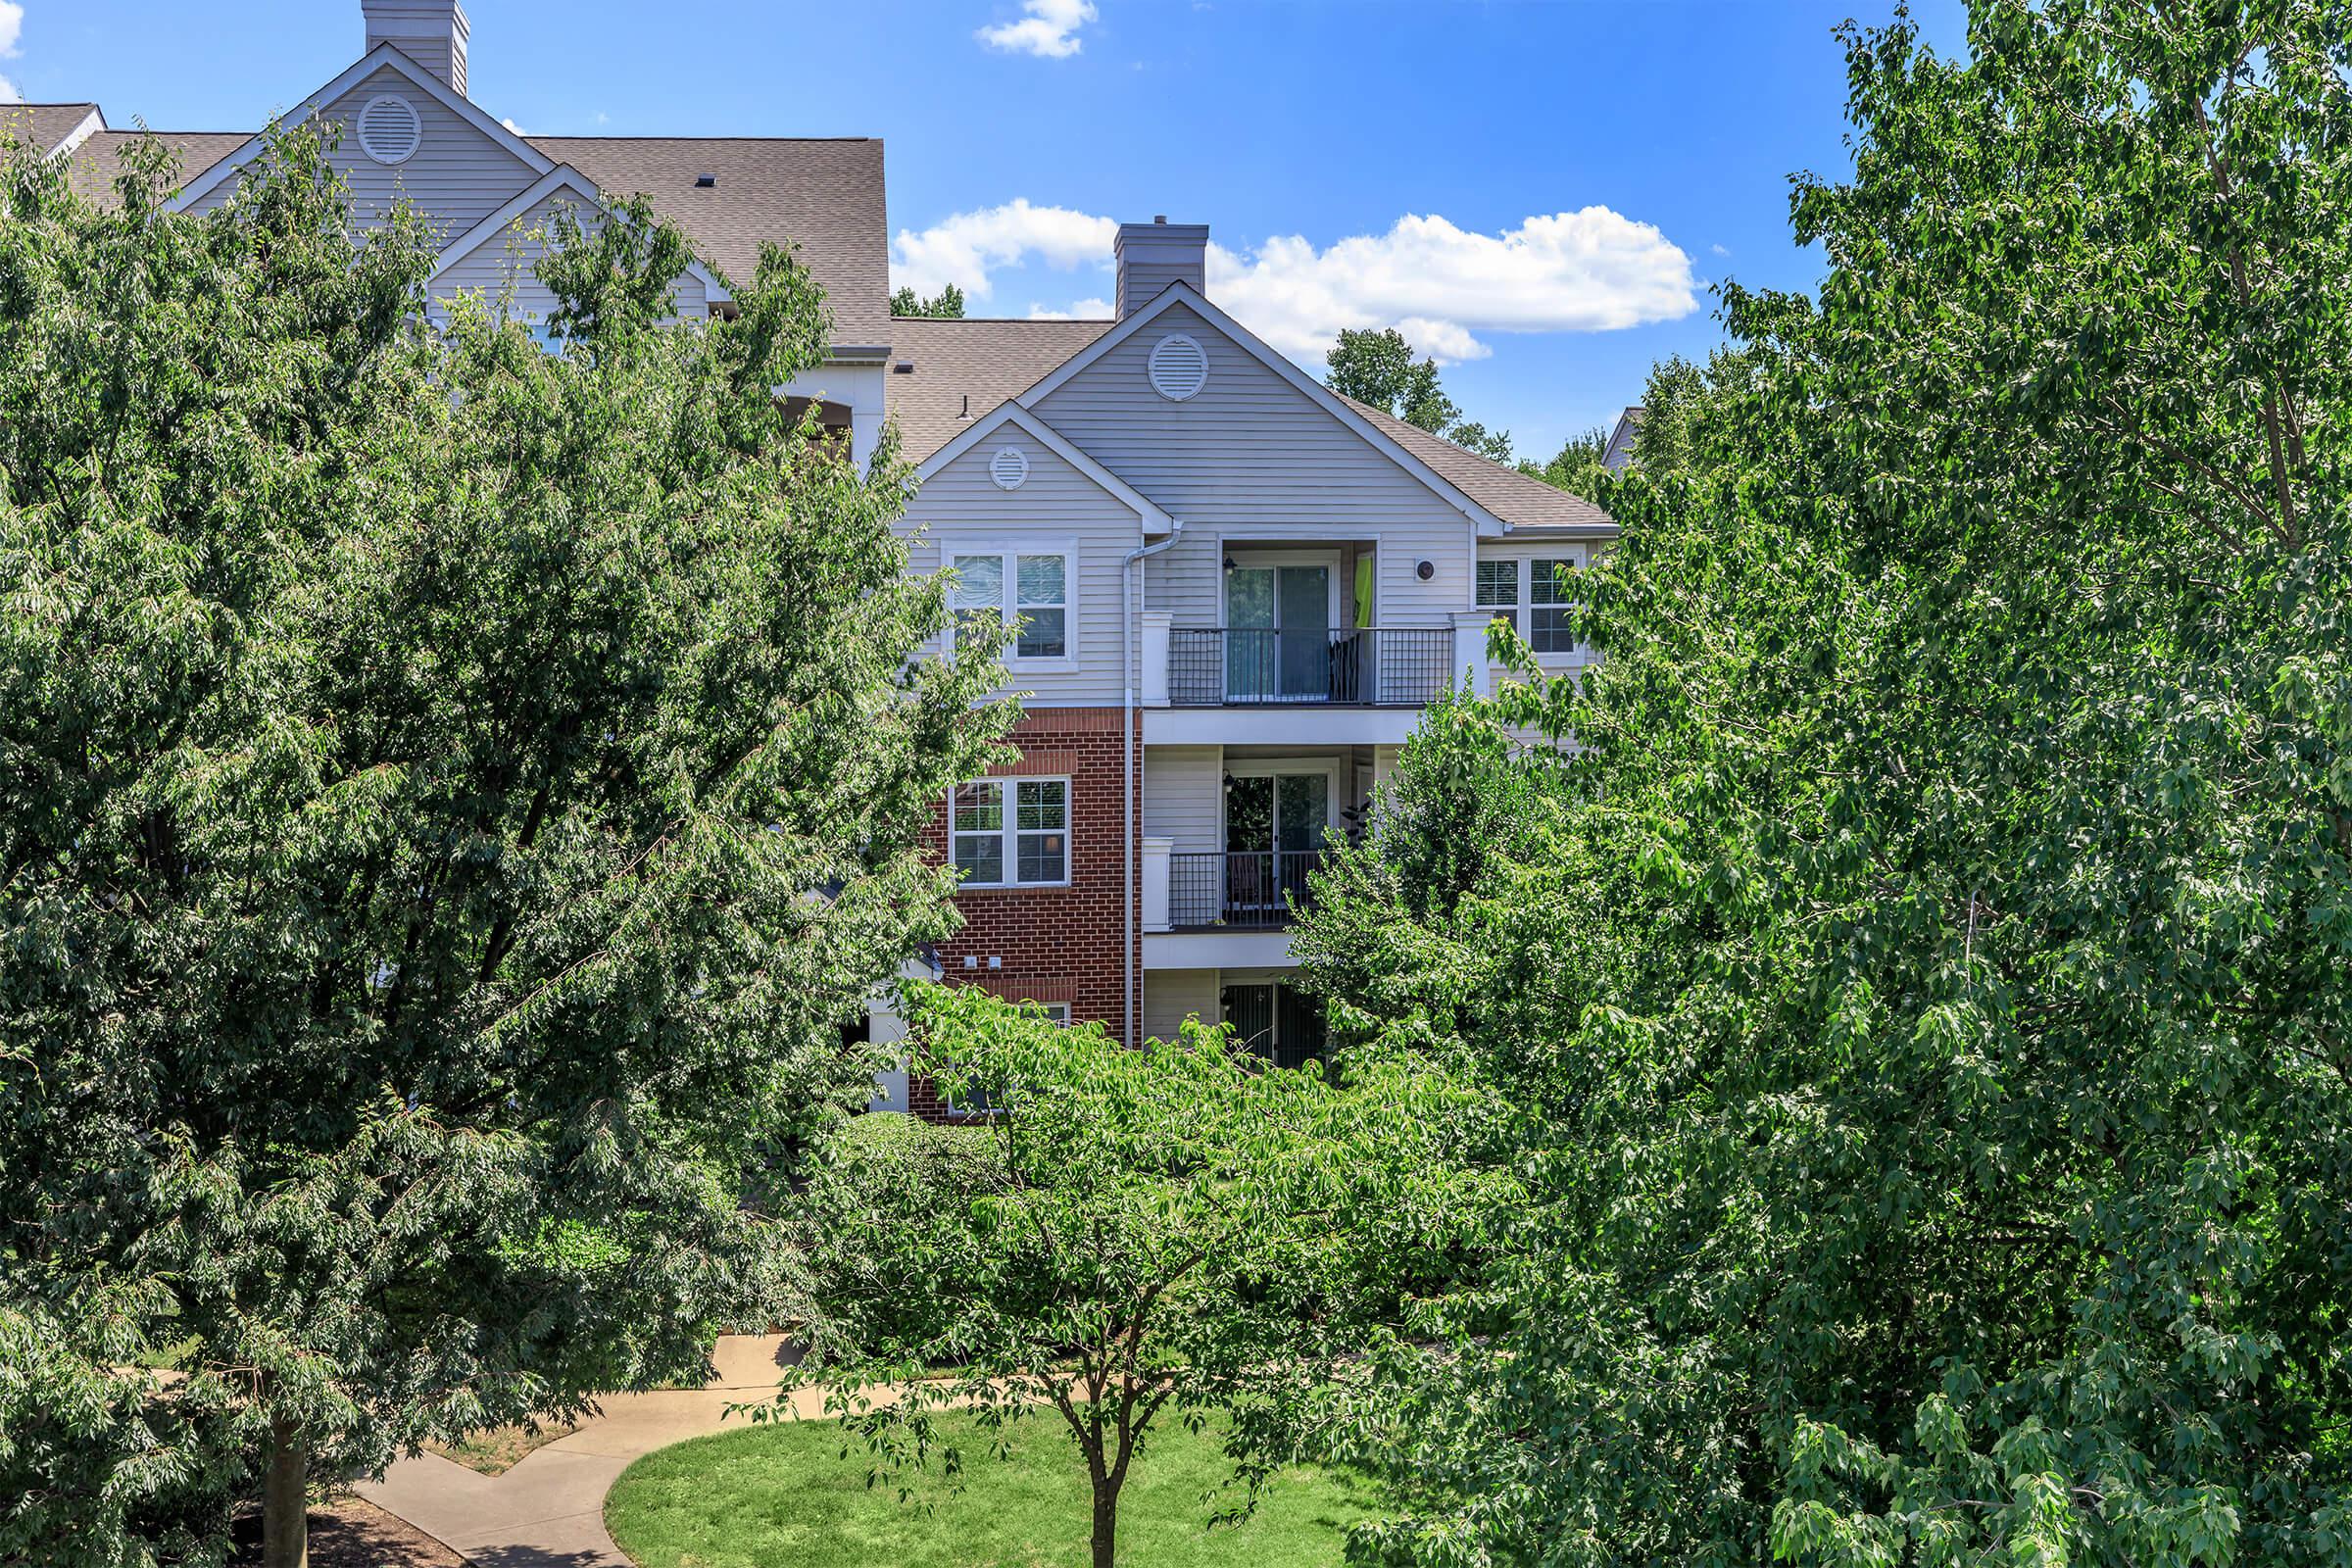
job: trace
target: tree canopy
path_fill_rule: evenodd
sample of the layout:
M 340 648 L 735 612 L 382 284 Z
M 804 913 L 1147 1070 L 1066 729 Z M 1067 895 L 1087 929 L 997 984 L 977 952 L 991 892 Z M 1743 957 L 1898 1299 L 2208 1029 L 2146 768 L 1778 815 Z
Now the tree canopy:
M 962 318 L 965 314 L 965 295 L 957 285 L 951 283 L 943 286 L 937 295 L 925 298 L 910 286 L 903 286 L 893 292 L 890 302 L 891 315 L 895 317 L 926 318 Z
M 1426 431 L 1444 437 L 1497 462 L 1510 461 L 1511 435 L 1463 418 L 1461 410 L 1443 391 L 1434 358 L 1414 359 L 1410 345 L 1397 329 L 1343 329 L 1327 358 L 1326 384 L 1334 391 L 1391 414 Z
M 1273 1436 L 1289 1429 L 1371 1323 L 1396 1318 L 1403 1260 L 1423 1255 L 1452 1224 L 1451 1165 L 1430 1157 L 1423 1141 L 1447 1094 L 1442 1079 L 1409 1063 L 1359 1066 L 1359 1085 L 1343 1092 L 1319 1071 L 1273 1069 L 1197 1022 L 1178 1041 L 1126 1050 L 1096 1025 L 1067 1028 L 975 989 L 919 988 L 911 1001 L 916 1069 L 938 1075 L 954 1100 L 994 1109 L 965 1132 L 963 1156 L 874 1162 L 872 1140 L 847 1134 L 809 1205 L 824 1338 L 796 1377 L 831 1388 L 833 1408 L 871 1443 L 878 1472 L 906 1483 L 932 1455 L 936 1412 L 969 1408 L 992 1433 L 1024 1418 L 1064 1427 L 1092 1485 L 1094 1563 L 1114 1562 L 1120 1489 L 1163 1417 L 1199 1427 L 1212 1411 L 1229 1419 L 1237 1476 L 1251 1485 L 1291 1451 Z M 882 1382 L 901 1386 L 877 1401 L 865 1391 Z M 942 1455 L 953 1474 L 966 1459 L 952 1447 Z
M 914 657 L 945 616 L 937 584 L 908 576 L 891 529 L 907 478 L 890 452 L 861 472 L 771 396 L 825 344 L 823 301 L 803 270 L 770 249 L 726 322 L 668 322 L 684 241 L 638 204 L 564 233 L 544 276 L 558 294 L 560 352 L 547 353 L 497 300 L 461 299 L 428 320 L 432 240 L 410 213 L 363 234 L 314 134 L 274 134 L 230 203 L 201 219 L 166 211 L 167 158 L 146 143 L 108 212 L 77 202 L 52 163 L 11 159 L 0 211 L 0 1557 L 81 1565 L 219 1561 L 230 1500 L 270 1466 L 273 1561 L 297 1561 L 304 1482 L 368 1472 L 424 1438 L 580 1409 L 587 1395 L 699 1372 L 715 1323 L 770 1316 L 790 1294 L 771 1204 L 807 1141 L 870 1095 L 875 1061 L 841 1032 L 918 943 L 949 930 L 946 873 L 923 853 L 922 830 L 947 787 L 985 765 L 1004 725 L 984 658 L 955 667 Z
M 1367 847 L 1345 854 L 1296 942 L 1340 1032 L 1468 1063 L 1513 1110 L 1471 1147 L 1517 1184 L 1488 1263 L 1382 1351 L 1344 1446 L 1406 1489 L 1408 1509 L 1361 1543 L 1370 1560 L 1424 1563 L 2342 1564 L 2352 1525 L 2352 566 L 2343 433 L 2352 352 L 2352 110 L 2340 5 L 2162 10 L 2099 0 L 1982 0 L 1963 60 L 1935 55 L 1907 22 L 1845 33 L 1855 165 L 1850 178 L 1798 181 L 1792 219 L 1828 269 L 1814 296 L 1724 290 L 1733 354 L 1713 366 L 1689 466 L 1612 491 L 1624 541 L 1584 582 L 1579 626 L 1605 657 L 1574 678 L 1523 683 L 1417 738 Z M 1438 856 L 1415 825 L 1476 821 L 1480 836 Z

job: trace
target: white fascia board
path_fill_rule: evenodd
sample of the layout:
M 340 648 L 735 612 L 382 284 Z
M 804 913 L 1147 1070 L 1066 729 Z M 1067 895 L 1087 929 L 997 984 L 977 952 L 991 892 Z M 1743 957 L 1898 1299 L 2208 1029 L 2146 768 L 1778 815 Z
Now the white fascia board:
M 509 226 L 542 201 L 562 190 L 569 190 L 609 218 L 611 210 L 601 190 L 588 177 L 567 164 L 553 169 L 444 248 L 427 282 L 428 288 L 451 267 L 507 230 Z M 690 260 L 686 271 L 703 283 L 710 299 L 728 300 L 733 296 L 700 260 Z
M 412 84 L 523 162 L 536 174 L 544 174 L 557 168 L 553 161 L 390 43 L 377 46 L 328 83 L 307 97 L 298 108 L 277 122 L 278 129 L 290 129 L 307 122 L 321 106 L 336 101 L 379 69 L 391 68 Z M 257 156 L 265 142 L 258 133 L 234 153 L 224 157 L 172 200 L 171 210 L 180 210 L 209 193 Z
M 1504 522 L 1380 430 L 1190 285 L 1180 280 L 1171 282 L 1159 295 L 1058 367 L 1014 400 L 1025 407 L 1032 407 L 1165 312 L 1180 304 L 1190 307 L 1247 352 L 1456 509 L 1500 534 Z
M 101 108 L 94 107 L 46 156 L 52 161 L 61 163 L 70 158 L 90 135 L 107 128 Z
M 1009 424 L 1019 428 L 1138 514 L 1146 534 L 1165 534 L 1173 531 L 1174 519 L 1165 511 L 1141 494 L 1066 439 L 1040 416 L 1016 403 L 1006 401 L 935 453 L 915 469 L 918 483 L 926 481 L 990 435 Z

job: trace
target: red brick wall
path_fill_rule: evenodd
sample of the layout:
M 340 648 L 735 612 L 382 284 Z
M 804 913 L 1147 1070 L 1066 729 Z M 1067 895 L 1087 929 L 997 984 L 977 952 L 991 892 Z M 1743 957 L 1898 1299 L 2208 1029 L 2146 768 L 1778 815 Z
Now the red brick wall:
M 1138 754 L 1133 813 L 1121 831 L 1126 777 L 1122 765 L 1122 710 L 1114 708 L 1047 708 L 1028 710 L 1010 737 L 1023 757 L 990 776 L 1067 776 L 1071 782 L 1071 880 L 1068 886 L 968 890 L 956 896 L 964 927 L 940 949 L 947 984 L 976 984 L 1009 999 L 1069 1004 L 1072 1023 L 1099 1021 L 1117 1039 L 1124 1036 L 1125 972 L 1120 951 L 1126 928 L 1127 843 L 1139 841 L 1135 872 L 1140 878 L 1141 765 Z M 928 1118 L 942 1115 L 939 1100 L 931 1081 L 917 1077 L 909 1083 L 910 1109 Z M 946 858 L 946 804 L 941 802 L 931 828 L 933 853 Z M 1141 716 L 1126 741 L 1137 745 Z M 1137 975 L 1140 982 L 1140 925 L 1136 941 Z

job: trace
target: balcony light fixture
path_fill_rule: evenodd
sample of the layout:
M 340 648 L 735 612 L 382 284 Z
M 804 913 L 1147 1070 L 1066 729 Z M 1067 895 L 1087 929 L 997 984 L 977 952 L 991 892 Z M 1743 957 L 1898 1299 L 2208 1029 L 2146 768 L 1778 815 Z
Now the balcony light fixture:
M 1237 570 L 1237 564 L 1232 558 L 1226 557 L 1223 563 L 1223 571 L 1229 574 Z

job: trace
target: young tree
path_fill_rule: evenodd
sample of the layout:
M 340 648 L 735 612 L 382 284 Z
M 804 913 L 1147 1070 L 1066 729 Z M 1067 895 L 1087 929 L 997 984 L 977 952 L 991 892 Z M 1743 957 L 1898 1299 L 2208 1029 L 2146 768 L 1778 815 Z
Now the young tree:
M 1505 692 L 1484 753 L 1440 729 L 1403 772 L 1425 817 L 1463 811 L 1447 793 L 1506 779 L 1524 791 L 1458 894 L 1421 904 L 1388 856 L 1327 888 L 1296 940 L 1343 1033 L 1423 1039 L 1477 1064 L 1519 1119 L 1497 1143 L 1528 1180 L 1491 1269 L 1394 1346 L 1352 1430 L 1417 1502 L 1364 1545 L 1396 1561 L 2195 1564 L 2341 1562 L 2352 1509 L 2352 1251 L 2343 1243 L 2352 1159 L 2352 505 L 2341 455 L 2352 369 L 2352 133 L 2339 7 L 2182 8 L 1984 0 L 1963 62 L 1930 54 L 1907 24 L 1848 34 L 1854 177 L 1797 186 L 1796 238 L 1824 249 L 1817 299 L 1726 293 L 1739 359 L 1716 382 L 1690 469 L 1613 492 L 1624 544 L 1585 584 L 1584 627 L 1606 657 L 1577 679 Z M 1529 724 L 1575 737 L 1573 755 L 1512 748 Z
M 830 1407 L 868 1441 L 885 1471 L 927 1462 L 940 1410 L 969 1408 L 988 1432 L 1030 1417 L 1061 1421 L 1090 1479 L 1093 1563 L 1114 1562 L 1120 1492 L 1162 1418 L 1230 1420 L 1238 1475 L 1252 1487 L 1285 1456 L 1269 1437 L 1315 1397 L 1369 1320 L 1395 1313 L 1396 1263 L 1431 1247 L 1450 1221 L 1427 1140 L 1444 1091 L 1426 1072 L 1370 1068 L 1362 1085 L 1337 1088 L 1318 1071 L 1270 1069 L 1195 1023 L 1178 1043 L 1127 1051 L 1094 1025 L 1066 1029 L 970 988 L 922 991 L 913 1004 L 918 1062 L 968 1103 L 985 1093 L 992 1158 L 947 1185 L 916 1179 L 878 1184 L 855 1166 L 821 1177 L 809 1224 L 835 1242 L 816 1269 L 835 1348 L 813 1354 L 796 1376 L 831 1389 Z M 858 1390 L 904 1379 L 903 1393 L 872 1406 Z M 782 1405 L 757 1408 L 756 1418 L 782 1418 Z M 951 1475 L 963 1455 L 945 1451 Z
M 346 195 L 308 130 L 274 138 L 229 205 L 203 219 L 167 213 L 161 150 L 138 152 L 114 214 L 77 204 L 51 164 L 15 158 L 0 202 L 0 1556 L 77 1564 L 219 1561 L 229 1496 L 266 1471 L 267 1562 L 301 1563 L 305 1491 L 480 1425 L 579 1412 L 592 1394 L 698 1372 L 712 1324 L 776 1312 L 787 1264 L 764 1205 L 804 1143 L 869 1095 L 874 1063 L 840 1029 L 951 916 L 921 832 L 941 792 L 987 761 L 1005 715 L 983 703 L 988 672 L 917 660 L 944 608 L 892 540 L 906 471 L 887 456 L 858 473 L 769 393 L 823 354 L 824 310 L 807 274 L 770 250 L 728 322 L 662 325 L 685 242 L 634 203 L 547 267 L 565 348 L 547 354 L 493 302 L 459 302 L 442 330 L 424 320 L 429 236 L 406 215 L 357 242 Z M 167 1355 L 176 1383 L 116 1370 Z
M 937 295 L 927 299 L 921 297 L 912 287 L 901 287 L 892 294 L 890 304 L 893 317 L 940 318 L 962 318 L 965 314 L 965 297 L 960 288 L 953 283 L 944 285 Z

